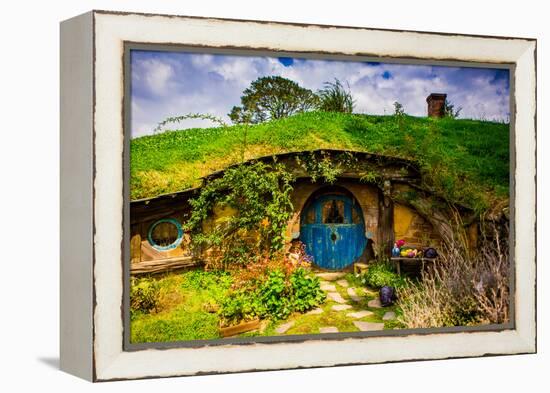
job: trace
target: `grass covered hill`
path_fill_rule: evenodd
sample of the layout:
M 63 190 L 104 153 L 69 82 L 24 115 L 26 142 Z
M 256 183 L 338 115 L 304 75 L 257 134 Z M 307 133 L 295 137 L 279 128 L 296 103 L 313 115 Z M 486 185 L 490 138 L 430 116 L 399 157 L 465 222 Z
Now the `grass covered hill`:
M 355 150 L 400 157 L 412 160 L 418 163 L 422 169 L 425 185 L 451 201 L 482 210 L 490 206 L 496 201 L 508 198 L 509 180 L 509 124 L 472 120 L 438 119 L 404 116 L 381 116 L 318 112 L 308 112 L 291 117 L 250 126 L 245 133 L 245 126 L 237 126 L 171 131 L 131 140 L 131 199 L 135 200 L 178 191 L 199 185 L 201 177 L 241 161 L 247 159 L 279 153 L 326 148 Z

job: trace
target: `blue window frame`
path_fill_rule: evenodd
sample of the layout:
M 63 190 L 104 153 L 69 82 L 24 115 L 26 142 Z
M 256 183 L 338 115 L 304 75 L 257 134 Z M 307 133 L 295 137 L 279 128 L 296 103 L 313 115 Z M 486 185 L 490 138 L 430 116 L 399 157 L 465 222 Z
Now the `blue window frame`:
M 148 232 L 148 241 L 153 248 L 159 251 L 168 251 L 177 248 L 180 244 L 183 238 L 183 230 L 179 221 L 172 218 L 168 218 L 164 219 L 160 219 L 151 225 Z

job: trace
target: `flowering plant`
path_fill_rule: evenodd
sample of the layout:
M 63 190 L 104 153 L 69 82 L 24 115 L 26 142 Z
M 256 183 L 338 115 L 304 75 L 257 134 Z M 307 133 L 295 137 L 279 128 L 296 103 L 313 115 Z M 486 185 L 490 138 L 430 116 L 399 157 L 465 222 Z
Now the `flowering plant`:
M 396 243 L 399 248 L 403 247 L 405 244 L 405 240 L 401 239 L 399 241 L 398 239 Z
M 300 267 L 309 268 L 312 263 L 312 258 L 306 251 L 306 247 L 304 243 L 300 241 L 294 241 L 290 249 L 287 257 L 296 267 Z

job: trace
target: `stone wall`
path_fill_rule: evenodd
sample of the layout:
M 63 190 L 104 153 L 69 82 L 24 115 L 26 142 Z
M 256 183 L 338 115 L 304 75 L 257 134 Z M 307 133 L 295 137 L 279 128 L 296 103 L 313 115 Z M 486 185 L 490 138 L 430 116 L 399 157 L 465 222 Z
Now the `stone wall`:
M 440 243 L 440 238 L 435 231 L 432 225 L 421 217 L 421 216 L 409 207 L 399 204 L 394 204 L 394 231 L 396 240 L 403 239 L 407 245 L 422 247 L 432 246 L 437 247 Z
M 311 196 L 318 191 L 322 192 L 322 188 L 338 187 L 352 194 L 360 205 L 365 225 L 365 230 L 373 242 L 373 248 L 377 250 L 379 231 L 379 191 L 376 186 L 365 184 L 352 179 L 339 180 L 332 187 L 322 183 L 312 183 L 310 179 L 299 179 L 296 183 L 291 197 L 294 208 L 292 216 L 288 223 L 286 238 L 289 248 L 291 239 L 299 237 L 302 211 Z M 154 217 L 144 217 L 143 221 L 134 222 L 131 228 L 130 250 L 132 263 L 136 263 L 171 258 L 190 256 L 189 240 L 186 236 L 181 244 L 175 249 L 167 251 L 158 251 L 151 246 L 147 238 L 149 227 L 160 218 L 175 218 L 183 224 L 188 216 L 188 208 L 181 210 L 177 207 L 173 206 L 163 214 L 159 211 Z M 409 244 L 415 246 L 432 246 L 437 247 L 440 243 L 440 239 L 431 224 L 426 221 L 414 210 L 404 205 L 395 203 L 393 213 L 395 239 L 403 239 Z M 236 212 L 232 208 L 215 209 L 212 216 L 204 224 L 205 231 L 212 226 L 221 224 Z

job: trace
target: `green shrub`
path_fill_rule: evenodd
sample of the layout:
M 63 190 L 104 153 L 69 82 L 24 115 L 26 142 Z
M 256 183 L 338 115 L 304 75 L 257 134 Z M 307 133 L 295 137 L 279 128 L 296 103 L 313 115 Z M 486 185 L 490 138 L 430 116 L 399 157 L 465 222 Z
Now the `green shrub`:
M 133 278 L 131 279 L 130 294 L 130 303 L 132 311 L 139 311 L 143 313 L 148 313 L 152 311 L 156 311 L 160 297 L 160 286 L 156 280 L 149 278 Z
M 226 297 L 222 301 L 218 313 L 222 325 L 227 325 L 236 324 L 242 321 L 251 320 L 258 317 L 263 314 L 264 314 L 262 305 L 259 299 L 254 294 L 244 289 L 239 290 L 229 292 Z
M 293 298 L 292 289 L 285 280 L 285 276 L 283 272 L 279 270 L 275 270 L 269 273 L 268 278 L 260 288 L 258 295 L 261 305 L 262 317 L 269 317 L 274 320 L 286 318 L 292 312 Z
M 244 320 L 249 320 L 255 318 L 262 318 L 276 320 L 285 319 L 294 311 L 304 312 L 313 308 L 324 302 L 326 296 L 320 288 L 320 282 L 318 278 L 309 274 L 304 268 L 298 268 L 287 276 L 279 269 L 270 271 L 265 280 L 255 290 L 245 287 L 230 291 L 221 303 L 219 314 L 223 324 L 234 324 Z
M 361 280 L 364 285 L 375 288 L 380 288 L 384 286 L 389 286 L 397 288 L 402 287 L 406 284 L 406 281 L 394 271 L 393 267 L 388 262 L 380 261 L 369 265 L 367 272 L 366 272 L 361 276 Z
M 291 276 L 290 281 L 291 281 L 294 297 L 293 305 L 295 310 L 300 312 L 304 312 L 324 302 L 326 296 L 325 292 L 320 289 L 320 281 L 318 277 L 312 275 L 308 275 L 306 269 L 297 269 Z

